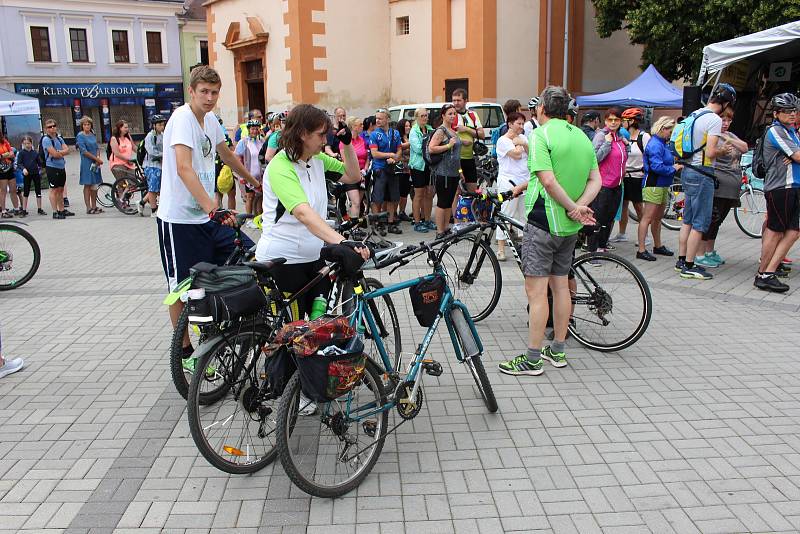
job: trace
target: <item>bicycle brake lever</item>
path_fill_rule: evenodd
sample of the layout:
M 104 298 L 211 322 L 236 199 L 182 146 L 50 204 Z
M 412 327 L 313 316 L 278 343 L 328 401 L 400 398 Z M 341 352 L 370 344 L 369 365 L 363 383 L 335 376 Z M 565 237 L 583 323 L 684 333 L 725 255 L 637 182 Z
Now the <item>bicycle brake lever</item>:
M 398 269 L 403 266 L 407 265 L 409 262 L 410 261 L 404 259 L 400 261 L 397 266 L 390 270 L 389 275 L 391 275 Z

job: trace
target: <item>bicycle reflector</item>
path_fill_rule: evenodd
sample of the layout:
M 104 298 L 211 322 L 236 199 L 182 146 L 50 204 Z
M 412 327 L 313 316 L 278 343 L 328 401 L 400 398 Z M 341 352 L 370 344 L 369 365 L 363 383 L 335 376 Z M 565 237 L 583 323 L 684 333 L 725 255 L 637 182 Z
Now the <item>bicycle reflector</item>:
M 240 456 L 244 456 L 244 452 L 237 448 L 230 446 L 225 446 L 224 445 L 223 450 L 229 454 L 239 457 Z

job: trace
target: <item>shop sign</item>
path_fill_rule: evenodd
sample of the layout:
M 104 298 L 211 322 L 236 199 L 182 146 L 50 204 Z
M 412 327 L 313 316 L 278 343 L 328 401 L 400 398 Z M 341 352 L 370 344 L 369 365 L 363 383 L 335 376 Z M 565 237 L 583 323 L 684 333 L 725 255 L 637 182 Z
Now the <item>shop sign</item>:
M 156 84 L 148 84 L 103 83 L 85 84 L 33 84 L 17 83 L 15 88 L 18 93 L 34 97 L 61 97 L 84 98 L 133 97 L 155 97 Z

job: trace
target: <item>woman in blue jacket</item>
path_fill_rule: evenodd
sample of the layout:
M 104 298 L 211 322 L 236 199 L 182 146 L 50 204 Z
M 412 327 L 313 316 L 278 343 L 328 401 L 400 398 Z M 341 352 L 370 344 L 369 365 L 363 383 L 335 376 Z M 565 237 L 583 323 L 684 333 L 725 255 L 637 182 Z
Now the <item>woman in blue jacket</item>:
M 675 164 L 673 156 L 667 145 L 675 125 L 674 120 L 668 117 L 661 117 L 653 125 L 651 129 L 651 139 L 645 148 L 643 159 L 643 169 L 644 173 L 642 185 L 643 213 L 638 229 L 638 250 L 636 255 L 637 259 L 656 261 L 655 255 L 673 256 L 674 252 L 664 246 L 661 240 L 661 222 L 670 193 L 670 189 L 675 173 L 683 167 L 679 164 Z M 645 242 L 649 226 L 653 239 L 653 254 L 646 250 Z

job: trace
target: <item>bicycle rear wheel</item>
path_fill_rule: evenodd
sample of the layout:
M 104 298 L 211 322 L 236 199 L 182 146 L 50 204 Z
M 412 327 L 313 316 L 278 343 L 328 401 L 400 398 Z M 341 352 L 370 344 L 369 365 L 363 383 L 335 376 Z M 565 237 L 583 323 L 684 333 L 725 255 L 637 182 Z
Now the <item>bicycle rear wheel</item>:
M 190 345 L 196 349 L 205 341 L 219 333 L 215 325 L 206 325 L 202 327 L 195 325 L 190 325 L 188 319 L 188 307 L 184 306 L 174 330 L 170 346 L 170 367 L 173 383 L 178 393 L 186 400 L 193 373 L 190 369 L 185 368 L 183 364 L 184 360 L 189 358 L 193 355 L 185 355 L 183 349 L 184 334 L 188 329 Z M 215 399 L 212 391 L 204 390 L 200 397 L 203 403 L 212 403 Z M 196 368 L 197 361 L 194 362 Z
M 758 239 L 762 237 L 763 224 L 766 216 L 767 208 L 766 200 L 764 192 L 760 188 L 753 187 L 743 190 L 739 198 L 741 206 L 734 208 L 734 218 L 737 224 L 742 231 L 751 238 Z
M 473 321 L 477 322 L 489 316 L 495 308 L 499 300 L 502 288 L 502 276 L 496 255 L 489 245 L 478 236 L 470 235 L 449 243 L 442 248 L 439 253 L 439 258 L 450 278 L 450 286 L 455 298 L 463 302 L 469 310 Z M 489 287 L 492 291 L 491 296 L 487 299 L 484 289 Z
M 573 262 L 572 268 L 577 284 L 577 292 L 572 298 L 574 310 L 568 330 L 580 343 L 589 348 L 603 352 L 617 351 L 630 347 L 643 335 L 649 324 L 652 313 L 652 298 L 648 285 L 640 271 L 628 261 L 618 256 L 607 253 L 589 253 L 581 256 Z
M 674 183 L 669 188 L 669 199 L 661 223 L 664 228 L 675 231 L 679 230 L 683 223 L 683 208 L 685 201 L 685 195 L 682 189 L 682 185 L 678 183 Z
M 104 183 L 99 184 L 96 192 L 96 196 L 97 204 L 105 208 L 111 208 L 116 206 L 114 204 L 113 185 L 106 182 L 102 182 Z
M 363 378 L 350 393 L 331 402 L 318 404 L 316 415 L 308 416 L 298 415 L 298 410 L 304 408 L 307 401 L 302 400 L 299 373 L 296 372 L 286 387 L 279 403 L 277 421 L 277 449 L 285 472 L 296 486 L 310 495 L 329 498 L 341 496 L 355 489 L 371 471 L 379 457 L 383 447 L 388 424 L 388 411 L 376 411 L 387 402 L 381 377 L 382 371 L 367 357 L 366 371 Z
M 138 184 L 127 178 L 118 178 L 112 186 L 112 198 L 114 206 L 122 213 L 128 215 L 135 215 L 138 211 L 136 205 L 135 193 L 139 191 Z
M 41 259 L 41 252 L 38 244 L 34 237 L 26 230 L 18 225 L 11 223 L 0 223 L 0 291 L 15 289 L 21 286 L 30 280 L 38 270 Z
M 221 335 L 213 338 L 199 348 L 198 369 L 213 370 L 213 380 L 209 379 L 209 372 L 194 375 L 190 386 L 187 401 L 189 425 L 192 437 L 201 454 L 215 467 L 227 473 L 238 474 L 254 473 L 273 461 L 277 453 L 275 446 L 275 411 L 276 399 L 269 389 L 264 372 L 265 357 L 262 348 L 269 342 L 269 335 L 258 329 L 251 329 L 232 335 Z M 212 404 L 202 401 L 208 387 L 220 394 Z

